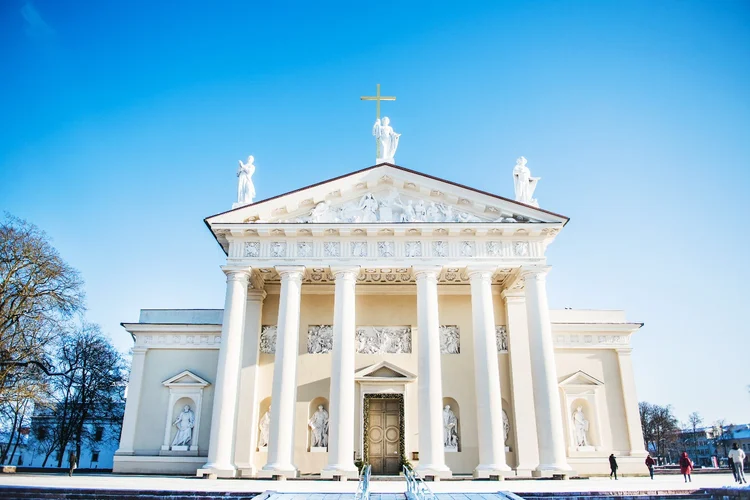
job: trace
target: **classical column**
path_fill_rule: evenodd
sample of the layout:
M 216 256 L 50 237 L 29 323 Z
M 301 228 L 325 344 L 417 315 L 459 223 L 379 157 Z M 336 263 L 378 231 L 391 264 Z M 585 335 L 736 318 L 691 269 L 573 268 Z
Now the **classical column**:
M 633 369 L 631 355 L 632 349 L 628 348 L 626 349 L 617 349 L 618 360 L 620 369 L 620 375 L 627 426 L 629 440 L 631 451 L 631 456 L 646 456 L 637 398 L 635 387 Z
M 226 292 L 217 373 L 215 383 L 209 446 L 207 463 L 198 472 L 199 476 L 208 475 L 212 477 L 235 477 L 234 452 L 235 426 L 242 347 L 248 283 L 250 276 L 250 268 L 238 269 L 226 266 L 222 268 L 226 275 Z
M 268 451 L 268 462 L 258 474 L 263 477 L 296 477 L 297 469 L 293 463 L 294 453 L 294 420 L 296 397 L 296 388 L 297 355 L 299 340 L 300 306 L 301 298 L 301 284 L 304 273 L 304 266 L 277 266 L 276 270 L 281 278 L 281 288 L 280 293 L 271 405 L 273 410 L 270 427 Z
M 425 266 L 413 268 L 417 284 L 418 357 L 418 399 L 419 421 L 419 452 L 420 456 L 418 470 L 424 476 L 451 477 L 451 471 L 445 464 L 443 421 L 442 415 L 443 405 L 439 321 L 438 306 L 437 279 L 441 266 Z
M 546 277 L 549 267 L 536 267 L 522 268 L 521 277 L 525 279 L 525 289 L 530 351 L 537 433 L 539 445 L 539 460 L 538 471 L 570 471 L 566 456 L 561 406 L 558 385 L 546 289 Z
M 335 277 L 335 294 L 333 328 L 333 346 L 331 372 L 329 417 L 328 464 L 321 472 L 322 477 L 340 476 L 344 478 L 358 478 L 358 471 L 353 462 L 354 441 L 355 369 L 355 286 L 360 266 L 348 266 L 346 267 L 332 267 L 331 270 Z
M 129 382 L 127 388 L 127 396 L 119 447 L 115 454 L 118 455 L 134 455 L 134 444 L 140 399 L 140 395 L 143 379 L 143 371 L 147 349 L 142 347 L 134 347 Z
M 477 266 L 466 269 L 470 278 L 474 347 L 475 382 L 477 406 L 477 424 L 480 464 L 475 468 L 474 476 L 483 478 L 494 476 L 502 477 L 510 472 L 505 456 L 501 389 L 496 342 L 495 321 L 491 285 L 495 267 L 483 267 Z
M 248 291 L 246 310 L 242 362 L 240 377 L 240 388 L 239 407 L 237 413 L 237 421 L 242 423 L 236 427 L 235 444 L 235 464 L 238 470 L 238 475 L 244 477 L 253 476 L 258 472 L 254 463 L 256 450 L 259 418 L 258 381 L 259 341 L 261 326 L 263 303 L 267 293 L 263 290 L 252 290 Z
M 538 439 L 537 441 L 532 381 L 529 375 L 531 371 L 531 361 L 529 343 L 528 325 L 526 312 L 525 295 L 522 290 L 506 290 L 501 293 L 505 303 L 507 323 L 508 344 L 512 398 L 513 427 L 516 440 L 515 455 L 517 460 L 516 469 L 516 474 L 520 476 L 529 476 L 539 463 Z

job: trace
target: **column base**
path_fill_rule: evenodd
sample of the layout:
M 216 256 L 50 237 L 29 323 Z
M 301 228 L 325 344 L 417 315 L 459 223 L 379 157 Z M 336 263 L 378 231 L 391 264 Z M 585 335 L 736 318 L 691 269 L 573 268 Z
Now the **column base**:
M 559 465 L 549 465 L 541 464 L 532 471 L 532 477 L 560 477 L 563 479 L 568 479 L 574 475 L 575 475 L 575 471 L 567 464 Z
M 429 475 L 435 480 L 446 479 L 452 477 L 452 472 L 448 467 L 444 465 L 439 465 L 421 464 L 416 467 L 415 471 L 424 479 L 427 479 Z
M 505 480 L 505 477 L 513 476 L 514 474 L 510 467 L 504 464 L 489 464 L 485 465 L 479 464 L 473 472 L 473 477 L 477 479 Z
M 207 464 L 202 468 L 198 469 L 196 473 L 196 477 L 203 478 L 213 479 L 222 478 L 234 478 L 238 476 L 237 469 L 230 465 Z
M 358 469 L 353 465 L 339 465 L 327 466 L 321 470 L 321 478 L 327 479 L 331 479 L 338 475 L 342 480 L 353 479 L 358 479 L 359 475 Z
M 252 478 L 256 476 L 258 471 L 256 467 L 252 465 L 246 465 L 237 465 L 237 476 L 241 478 Z
M 296 478 L 298 471 L 294 465 L 288 464 L 287 465 L 281 464 L 271 464 L 265 466 L 257 472 L 257 477 L 260 478 L 283 480 L 290 478 Z

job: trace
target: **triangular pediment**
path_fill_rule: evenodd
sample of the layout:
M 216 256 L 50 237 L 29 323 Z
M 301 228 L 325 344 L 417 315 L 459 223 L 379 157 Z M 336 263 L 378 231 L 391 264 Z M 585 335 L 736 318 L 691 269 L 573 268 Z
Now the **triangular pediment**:
M 559 385 L 562 387 L 567 386 L 601 386 L 605 384 L 603 382 L 588 374 L 580 370 L 562 380 Z
M 361 369 L 355 373 L 355 380 L 359 381 L 378 382 L 410 382 L 416 380 L 416 375 L 386 361 L 382 361 L 373 365 Z
M 205 387 L 211 384 L 202 378 L 187 370 L 185 370 L 162 382 L 163 385 L 167 387 Z
M 511 200 L 500 196 L 390 164 L 381 164 L 212 216 L 206 219 L 207 224 L 223 223 L 370 223 L 432 222 L 443 223 L 567 223 L 567 217 Z

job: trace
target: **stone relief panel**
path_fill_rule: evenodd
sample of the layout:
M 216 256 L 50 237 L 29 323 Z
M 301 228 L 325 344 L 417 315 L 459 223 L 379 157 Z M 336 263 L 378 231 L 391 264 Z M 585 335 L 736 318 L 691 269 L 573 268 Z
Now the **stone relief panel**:
M 432 252 L 434 257 L 446 257 L 448 254 L 448 241 L 432 241 Z
M 395 252 L 395 246 L 394 242 L 390 241 L 378 241 L 378 257 L 393 257 Z
M 486 243 L 487 255 L 491 257 L 498 257 L 502 255 L 502 243 L 498 241 L 489 241 Z
M 260 242 L 245 242 L 244 255 L 246 257 L 258 257 L 260 254 Z
M 440 342 L 441 354 L 460 354 L 460 334 L 459 327 L 455 325 L 440 325 Z
M 351 242 L 351 255 L 354 257 L 367 257 L 368 252 L 367 251 L 367 242 L 361 241 Z
M 508 353 L 508 346 L 507 329 L 505 325 L 496 325 L 496 344 L 498 353 Z
M 405 249 L 406 257 L 411 258 L 422 257 L 422 241 L 407 241 Z
M 475 242 L 471 241 L 462 241 L 460 244 L 460 255 L 463 257 L 473 257 L 475 254 Z
M 268 354 L 275 354 L 275 350 L 277 334 L 277 325 L 265 325 L 267 326 L 262 326 L 261 331 L 260 339 L 259 340 L 260 352 Z
M 325 257 L 341 257 L 341 242 L 333 242 L 329 241 L 324 243 L 324 253 Z
M 321 354 L 331 352 L 333 347 L 333 330 L 332 325 L 311 325 L 308 330 L 307 351 L 310 354 Z
M 405 326 L 385 327 L 373 326 L 359 326 L 356 331 L 356 348 L 358 353 L 365 354 L 392 354 L 411 353 L 412 346 L 411 337 L 411 326 Z
M 271 256 L 276 258 L 283 257 L 287 256 L 287 242 L 271 242 Z
M 305 258 L 312 257 L 313 253 L 313 242 L 298 242 L 297 247 L 297 256 Z
M 521 257 L 529 256 L 529 242 L 525 241 L 519 242 L 514 242 L 513 246 L 514 250 L 514 255 Z

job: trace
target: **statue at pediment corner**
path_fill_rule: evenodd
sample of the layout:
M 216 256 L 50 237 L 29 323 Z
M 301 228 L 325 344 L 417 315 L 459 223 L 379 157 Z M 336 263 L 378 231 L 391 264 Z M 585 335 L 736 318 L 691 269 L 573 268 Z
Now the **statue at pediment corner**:
M 239 166 L 237 174 L 238 178 L 238 196 L 237 205 L 244 205 L 251 204 L 256 193 L 252 179 L 252 175 L 255 173 L 254 158 L 251 154 L 248 158 L 246 163 L 239 159 Z
M 517 159 L 513 172 L 515 195 L 516 201 L 537 207 L 539 206 L 537 200 L 532 197 L 535 190 L 540 177 L 531 177 L 530 169 L 526 166 L 527 160 L 522 156 Z

